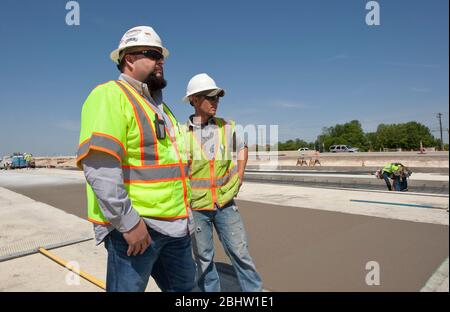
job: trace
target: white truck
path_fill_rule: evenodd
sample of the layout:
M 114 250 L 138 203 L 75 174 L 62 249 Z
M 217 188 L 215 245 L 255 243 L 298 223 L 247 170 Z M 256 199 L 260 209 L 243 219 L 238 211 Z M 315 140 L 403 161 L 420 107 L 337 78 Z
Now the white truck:
M 358 148 L 354 148 L 348 145 L 331 145 L 329 151 L 332 153 L 346 152 L 350 152 L 355 153 L 353 152 L 358 152 L 359 150 Z

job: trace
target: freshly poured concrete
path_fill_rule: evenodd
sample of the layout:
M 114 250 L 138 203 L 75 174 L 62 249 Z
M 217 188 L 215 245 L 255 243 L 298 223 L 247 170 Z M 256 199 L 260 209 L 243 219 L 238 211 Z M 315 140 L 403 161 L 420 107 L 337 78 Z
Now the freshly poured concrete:
M 334 190 L 272 184 L 245 183 L 237 199 L 238 205 L 246 226 L 251 254 L 263 278 L 265 289 L 277 291 L 419 291 L 428 285 L 426 289 L 432 291 L 448 289 L 448 270 L 439 270 L 448 257 L 448 195 L 419 194 L 352 190 Z M 63 216 L 77 224 L 87 223 L 86 231 L 92 226 L 82 219 L 65 214 L 60 209 L 82 218 L 85 214 L 84 178 L 81 172 L 58 170 L 0 172 L 0 185 L 31 197 L 39 202 L 28 199 L 25 204 L 38 207 L 44 211 L 51 208 L 54 213 L 42 215 L 41 221 L 47 220 L 47 226 L 52 229 L 52 216 Z M 83 280 L 77 288 L 65 284 L 67 270 L 41 255 L 33 255 L 0 263 L 0 289 L 4 291 L 52 290 L 65 291 L 97 291 L 97 287 Z M 106 265 L 106 253 L 103 246 L 95 247 L 93 241 L 51 250 L 57 255 L 80 263 L 81 269 L 101 279 L 105 279 Z M 366 271 L 365 266 L 368 261 L 378 261 L 381 271 L 381 286 L 369 286 L 365 283 Z M 432 205 L 435 209 L 350 202 L 350 199 L 382 201 L 397 203 Z M 1 189 L 1 203 L 10 202 L 11 206 L 24 204 L 24 197 Z M 14 219 L 15 208 L 4 209 L 1 204 L 0 234 L 3 227 L 2 223 L 12 219 L 20 225 L 20 218 Z M 227 267 L 228 260 L 216 240 L 216 259 L 220 267 Z M 84 225 L 68 227 L 75 233 L 79 229 L 84 229 Z M 156 285 L 149 283 L 149 290 L 157 290 Z M 236 289 L 235 285 L 224 290 Z
M 237 198 L 243 200 L 271 204 L 330 211 L 402 220 L 420 222 L 449 225 L 449 215 L 446 210 L 448 207 L 448 195 L 423 194 L 404 192 L 374 191 L 368 190 L 348 190 L 326 189 L 284 185 L 247 182 L 243 185 Z M 408 207 L 394 204 L 412 204 L 436 207 L 437 209 Z M 390 203 L 390 205 L 368 203 L 352 202 L 351 199 L 356 200 L 378 201 Z

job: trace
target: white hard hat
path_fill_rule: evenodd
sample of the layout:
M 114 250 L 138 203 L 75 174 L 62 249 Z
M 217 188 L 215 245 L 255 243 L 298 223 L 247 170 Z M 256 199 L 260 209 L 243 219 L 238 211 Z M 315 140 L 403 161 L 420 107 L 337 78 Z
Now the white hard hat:
M 152 27 L 146 26 L 138 26 L 130 29 L 125 33 L 120 41 L 118 48 L 110 53 L 110 59 L 119 65 L 120 52 L 127 48 L 135 46 L 143 46 L 156 47 L 161 49 L 165 59 L 169 56 L 169 52 L 164 46 L 163 48 L 162 42 L 158 34 L 154 31 Z
M 211 92 L 206 95 L 213 96 L 217 95 L 221 97 L 225 95 L 225 90 L 218 87 L 213 79 L 205 73 L 201 73 L 196 75 L 191 78 L 187 86 L 186 95 L 183 99 L 184 102 L 189 102 L 189 97 L 197 93 L 210 90 Z

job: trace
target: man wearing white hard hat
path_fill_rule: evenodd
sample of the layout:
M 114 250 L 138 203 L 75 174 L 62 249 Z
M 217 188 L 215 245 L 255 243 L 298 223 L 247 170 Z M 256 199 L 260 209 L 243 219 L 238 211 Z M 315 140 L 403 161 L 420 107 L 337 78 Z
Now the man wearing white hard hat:
M 118 48 L 109 55 L 121 72 L 118 79 L 97 86 L 89 95 L 82 108 L 81 127 L 77 159 L 77 166 L 84 170 L 87 183 L 87 202 L 88 218 L 93 224 L 97 244 L 104 243 L 108 253 L 106 291 L 144 291 L 151 275 L 162 291 L 191 291 L 195 284 L 195 263 L 192 257 L 191 233 L 193 229 L 193 221 L 190 206 L 189 166 L 184 134 L 171 111 L 163 101 L 162 90 L 166 85 L 163 68 L 164 63 L 169 54 L 156 32 L 149 26 L 138 26 L 127 31 L 123 36 Z
M 236 204 L 234 200 L 242 184 L 246 164 L 248 157 L 248 149 L 241 138 L 236 134 L 234 121 L 216 117 L 219 101 L 225 94 L 224 90 L 216 85 L 215 81 L 205 73 L 194 76 L 188 83 L 186 95 L 183 100 L 190 103 L 195 108 L 195 114 L 188 119 L 188 133 L 187 137 L 190 159 L 191 187 L 192 191 L 191 206 L 194 217 L 196 230 L 193 236 L 193 249 L 197 264 L 198 286 L 202 291 L 217 292 L 221 291 L 219 278 L 214 260 L 213 227 L 214 227 L 231 262 L 236 272 L 242 291 L 253 292 L 262 291 L 262 282 L 249 253 L 246 233 Z M 237 166 L 233 159 L 233 151 L 237 153 Z

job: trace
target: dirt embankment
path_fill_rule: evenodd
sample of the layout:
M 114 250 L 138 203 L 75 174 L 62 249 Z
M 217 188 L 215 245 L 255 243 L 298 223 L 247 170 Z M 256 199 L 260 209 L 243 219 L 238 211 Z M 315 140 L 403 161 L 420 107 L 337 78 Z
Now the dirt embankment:
M 419 154 L 416 152 L 380 152 L 378 153 L 338 153 L 340 154 L 326 153 L 320 154 L 318 157 L 322 166 L 364 167 L 376 167 L 381 166 L 388 162 L 399 162 L 404 164 L 409 167 L 449 168 L 449 156 L 448 152 L 429 152 L 425 154 Z M 36 157 L 36 167 L 55 168 L 76 168 L 76 156 L 59 156 L 57 157 Z M 279 153 L 277 158 L 271 158 L 277 161 L 278 165 L 283 166 L 295 166 L 300 155 L 298 151 L 283 151 Z M 269 164 L 269 155 L 263 154 L 256 156 L 255 152 L 250 152 L 248 165 L 262 165 Z M 305 154 L 304 156 L 308 162 L 312 154 Z
M 57 157 L 35 157 L 35 159 L 36 167 L 41 168 L 76 168 L 76 157 L 74 156 L 61 156 Z
M 323 153 L 317 156 L 312 153 L 305 153 L 301 154 L 296 151 L 280 151 L 277 157 L 271 159 L 275 160 L 280 166 L 295 166 L 299 158 L 304 158 L 308 163 L 310 159 L 318 158 L 322 166 L 343 167 L 377 167 L 382 166 L 388 162 L 399 162 L 409 167 L 447 168 L 449 168 L 449 156 L 448 152 L 430 152 L 423 154 L 415 152 L 403 152 L 353 153 Z M 264 165 L 270 162 L 268 154 L 257 157 L 255 153 L 250 153 L 248 165 Z

